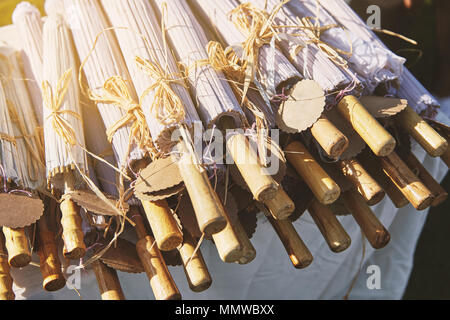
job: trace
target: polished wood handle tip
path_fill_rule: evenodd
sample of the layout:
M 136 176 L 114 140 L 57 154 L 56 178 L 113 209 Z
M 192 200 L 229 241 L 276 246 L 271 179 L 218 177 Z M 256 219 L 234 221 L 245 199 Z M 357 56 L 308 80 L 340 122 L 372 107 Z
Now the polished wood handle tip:
M 351 245 L 351 239 L 337 218 L 331 210 L 326 206 L 314 199 L 311 205 L 308 210 L 311 216 L 318 227 L 321 233 L 325 239 L 329 247 L 332 251 L 336 253 L 344 251 Z
M 313 125 L 311 129 L 311 133 L 318 143 L 331 159 L 337 159 L 345 152 L 349 145 L 349 141 L 347 137 L 331 122 L 326 118 L 322 117 Z
M 272 215 L 275 219 L 282 220 L 287 219 L 295 210 L 295 205 L 293 202 L 281 186 L 273 199 L 265 201 L 264 203 L 269 210 Z
M 374 249 L 380 249 L 385 247 L 390 241 L 390 234 L 386 229 L 367 204 L 362 196 L 357 191 L 353 190 L 352 191 L 348 191 L 342 194 L 342 199 L 361 229 L 366 238 Z
M 448 144 L 447 140 L 438 133 L 423 119 L 409 106 L 406 109 L 397 115 L 398 124 L 404 128 L 425 150 L 430 156 L 435 157 L 439 157 L 443 155 L 448 148 Z
M 148 201 L 142 201 L 143 207 L 159 249 L 163 251 L 170 251 L 176 249 L 183 241 L 183 235 L 168 205 L 166 200 L 152 202 Z
M 99 260 L 97 260 L 92 263 L 92 267 L 94 271 L 96 277 L 100 292 L 102 300 L 125 300 L 125 297 L 123 293 L 117 273 L 115 270 L 107 266 Z
M 28 238 L 24 228 L 19 228 L 15 229 L 11 228 L 3 227 L 3 231 L 5 238 L 5 244 L 8 254 L 8 261 L 10 266 L 16 268 L 21 268 L 27 266 L 31 261 L 31 252 L 29 247 Z
M 276 220 L 269 216 L 267 217 L 281 241 L 287 252 L 293 265 L 297 269 L 303 269 L 309 266 L 313 262 L 313 257 L 311 253 L 304 243 L 295 229 L 292 223 L 288 220 Z
M 155 240 L 150 236 L 146 236 L 138 241 L 136 245 L 137 252 L 139 256 L 151 285 L 156 300 L 181 300 L 181 295 L 175 283 L 159 250 L 155 244 Z
M 386 156 L 393 152 L 396 146 L 396 141 L 392 135 L 369 113 L 356 97 L 350 95 L 343 98 L 338 105 L 338 109 L 341 115 L 351 124 L 354 129 L 367 144 L 376 155 L 381 157 Z
M 336 183 L 324 170 L 318 163 L 303 144 L 298 141 L 294 141 L 287 146 L 285 151 L 287 159 L 297 172 L 300 175 L 319 201 L 326 205 L 334 203 L 340 197 L 340 188 Z
M 13 289 L 13 280 L 10 274 L 10 267 L 8 262 L 7 253 L 4 247 L 4 241 L 3 236 L 0 231 L 0 300 L 15 300 L 15 295 Z
M 64 199 L 60 205 L 62 215 L 61 220 L 61 224 L 63 231 L 62 236 L 64 243 L 64 249 L 63 253 L 66 258 L 73 260 L 80 259 L 85 255 L 86 251 L 86 247 L 84 241 L 84 237 L 82 229 L 82 219 L 79 213 L 79 208 L 73 201 L 69 199 Z
M 394 152 L 386 157 L 380 158 L 382 167 L 384 172 L 417 210 L 424 210 L 430 207 L 434 200 L 433 194 L 431 192 L 407 166 L 401 158 Z

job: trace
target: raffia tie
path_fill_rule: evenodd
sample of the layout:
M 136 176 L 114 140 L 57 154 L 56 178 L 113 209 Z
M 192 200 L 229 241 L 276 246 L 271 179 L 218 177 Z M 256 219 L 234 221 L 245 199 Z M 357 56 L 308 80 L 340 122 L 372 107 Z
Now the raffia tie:
M 69 122 L 62 116 L 65 114 L 70 115 L 81 121 L 81 116 L 78 114 L 70 110 L 60 110 L 64 102 L 72 76 L 72 69 L 68 69 L 61 77 L 58 81 L 55 93 L 48 81 L 44 81 L 42 85 L 43 103 L 45 107 L 51 110 L 51 114 L 44 120 L 51 121 L 53 127 L 57 134 L 64 140 L 66 144 L 73 146 L 77 143 L 76 137 L 76 133 Z
M 39 167 L 45 168 L 45 151 L 44 147 L 42 143 L 40 134 L 39 127 L 36 128 L 35 132 L 31 133 L 28 132 L 23 118 L 19 116 L 19 112 L 17 110 L 15 105 L 9 100 L 6 100 L 7 104 L 8 110 L 12 123 L 19 129 L 21 136 L 13 137 L 15 141 L 18 139 L 24 139 L 25 147 L 30 156 L 26 158 L 28 159 L 27 167 L 29 178 L 36 182 L 39 169 Z M 16 141 L 14 144 L 16 145 Z
M 278 12 L 287 1 L 283 1 L 273 9 L 271 13 L 269 13 L 256 7 L 250 3 L 244 3 L 235 8 L 230 14 L 230 19 L 238 29 L 248 37 L 246 39 L 242 45 L 243 51 L 243 58 L 245 61 L 243 64 L 243 71 L 245 75 L 243 95 L 243 100 L 245 98 L 250 86 L 250 84 L 255 78 L 258 68 L 260 48 L 271 43 L 272 37 L 277 37 L 278 33 L 277 28 L 273 22 L 275 17 Z
M 348 62 L 341 55 L 352 56 L 352 48 L 350 52 L 343 51 L 337 48 L 328 44 L 321 39 L 322 34 L 327 31 L 334 28 L 338 28 L 338 25 L 334 25 L 320 26 L 318 18 L 306 17 L 301 18 L 297 17 L 298 27 L 304 31 L 304 34 L 296 34 L 303 38 L 305 35 L 308 39 L 305 44 L 314 44 L 332 61 L 336 64 L 344 68 L 348 68 Z M 303 48 L 300 46 L 296 49 L 296 53 Z M 350 48 L 352 45 L 351 40 L 349 42 Z M 314 18 L 315 22 L 312 21 Z
M 185 110 L 181 99 L 174 91 L 171 85 L 176 84 L 187 88 L 181 75 L 176 75 L 170 74 L 166 71 L 158 64 L 136 56 L 135 61 L 138 67 L 147 75 L 154 80 L 154 84 L 152 85 L 144 91 L 140 98 L 141 103 L 146 96 L 154 90 L 155 97 L 150 108 L 151 112 L 154 112 L 158 121 L 164 125 L 169 125 L 182 122 L 185 117 Z
M 145 116 L 139 103 L 134 100 L 132 96 L 125 80 L 119 76 L 115 76 L 108 79 L 104 84 L 102 94 L 95 96 L 91 94 L 92 99 L 97 103 L 113 104 L 126 112 L 122 118 L 117 121 L 114 125 L 107 129 L 107 137 L 109 142 L 112 143 L 115 133 L 121 128 L 131 125 L 131 133 L 130 137 L 142 150 L 147 149 L 153 150 L 153 144 L 146 121 Z

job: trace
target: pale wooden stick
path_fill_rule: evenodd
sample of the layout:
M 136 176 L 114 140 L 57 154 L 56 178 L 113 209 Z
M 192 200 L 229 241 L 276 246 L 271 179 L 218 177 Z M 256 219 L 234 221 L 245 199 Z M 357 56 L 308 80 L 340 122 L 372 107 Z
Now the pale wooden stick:
M 363 155 L 358 156 L 359 161 L 364 165 L 364 167 L 369 173 L 380 185 L 394 204 L 396 208 L 402 208 L 409 204 L 408 200 L 391 180 L 383 171 L 381 167 L 380 162 L 376 157 L 365 154 L 361 154 Z
M 133 220 L 136 225 L 136 230 L 139 240 L 136 245 L 137 252 L 151 285 L 154 295 L 157 300 L 177 300 L 181 299 L 181 295 L 166 265 L 161 253 L 157 247 L 154 239 L 148 233 L 144 223 L 143 218 L 135 207 L 131 207 L 130 211 Z
M 102 300 L 126 300 L 122 290 L 117 274 L 115 270 L 107 266 L 99 260 L 97 260 L 92 263 L 92 267 L 94 271 L 98 284 Z
M 360 227 L 363 233 L 371 245 L 375 249 L 380 249 L 386 246 L 390 240 L 390 234 L 385 228 L 367 204 L 362 196 L 356 190 L 351 190 L 342 194 L 342 199 L 345 205 L 351 213 Z
M 317 162 L 302 143 L 298 141 L 294 141 L 286 147 L 285 154 L 286 152 L 286 157 L 290 164 L 295 168 L 297 172 L 303 179 L 319 201 L 323 204 L 330 204 L 336 201 L 339 197 L 340 193 L 340 189 L 339 187 Z
M 430 156 L 435 157 L 439 157 L 443 155 L 446 151 L 448 147 L 448 141 L 444 138 L 438 133 L 409 106 L 406 109 L 397 115 L 397 123 L 423 147 Z
M 178 162 L 178 166 L 186 188 L 189 194 L 201 232 L 207 235 L 211 235 L 219 232 L 225 228 L 227 224 L 225 216 L 225 208 L 210 183 L 206 170 L 200 171 L 194 163 L 185 143 L 182 141 L 178 143 L 177 148 L 182 157 Z
M 61 224 L 63 231 L 62 236 L 64 243 L 64 248 L 63 253 L 66 258 L 74 260 L 82 258 L 86 252 L 86 247 L 84 241 L 84 237 L 82 229 L 82 219 L 79 212 L 79 208 L 70 198 L 65 198 L 60 205 L 62 215 L 61 220 Z M 64 174 L 65 195 L 71 192 L 74 190 L 74 178 L 73 173 L 68 172 Z
M 344 97 L 338 105 L 338 109 L 341 115 L 351 124 L 354 129 L 367 144 L 374 153 L 378 156 L 386 156 L 393 152 L 396 146 L 396 142 L 392 135 L 385 129 L 381 125 L 365 108 L 356 97 L 350 95 L 345 97 Z
M 310 214 L 326 241 L 329 247 L 332 251 L 337 253 L 345 250 L 351 245 L 351 240 L 349 236 L 340 223 L 337 218 L 329 208 L 318 201 L 315 198 L 308 210 Z
M 55 240 L 55 233 L 49 229 L 47 222 L 47 215 L 43 215 L 37 223 L 39 242 L 38 253 L 40 261 L 40 268 L 43 279 L 43 289 L 50 292 L 56 291 L 61 289 L 67 284 L 61 269 L 61 264 L 58 256 L 57 247 Z M 56 203 L 52 200 L 48 200 L 50 201 L 48 214 L 52 217 L 55 209 L 56 211 Z
M 408 152 L 402 159 L 405 163 L 413 172 L 417 174 L 418 177 L 424 184 L 432 193 L 435 200 L 432 202 L 432 206 L 437 206 L 445 202 L 448 197 L 448 192 L 436 181 L 422 164 L 415 156 L 412 152 Z
M 31 261 L 31 252 L 29 247 L 28 238 L 24 228 L 19 228 L 15 229 L 6 227 L 3 227 L 3 233 L 5 237 L 5 244 L 8 254 L 8 262 L 11 267 L 20 268 L 27 266 Z
M 227 135 L 227 149 L 247 185 L 256 200 L 262 202 L 270 200 L 274 198 L 279 187 L 278 184 L 261 164 L 258 160 L 258 156 L 254 150 L 250 145 L 250 143 L 245 135 L 241 133 L 235 132 L 236 133 Z M 222 117 L 220 121 L 220 126 L 226 130 L 234 129 L 234 122 L 232 118 L 228 117 Z
M 295 210 L 295 205 L 286 193 L 281 186 L 273 199 L 265 201 L 264 202 L 273 217 L 278 220 L 283 220 L 288 218 Z
M 13 284 L 13 280 L 10 274 L 10 267 L 8 263 L 8 255 L 6 250 L 5 250 L 3 234 L 0 231 L 0 300 L 14 300 L 15 296 L 14 292 L 12 288 Z
M 419 179 L 407 166 L 399 156 L 394 152 L 389 156 L 380 158 L 382 168 L 385 173 L 417 210 L 424 210 L 430 206 L 434 200 L 433 194 L 431 192 Z
M 376 181 L 364 168 L 361 163 L 354 159 L 350 160 L 343 160 L 338 163 L 338 166 L 346 178 L 357 188 L 358 192 L 362 195 L 370 207 L 377 204 L 383 200 L 385 196 L 385 192 L 382 188 Z
M 222 261 L 228 263 L 232 263 L 237 261 L 242 258 L 242 254 L 243 255 L 241 242 L 239 240 L 238 235 L 235 229 L 235 221 L 232 220 L 227 211 L 224 211 L 225 216 L 227 223 L 225 228 L 221 231 L 212 235 L 212 237 L 217 248 L 220 257 Z
M 141 201 L 152 231 L 157 243 L 159 249 L 163 251 L 170 251 L 176 249 L 183 241 L 183 235 L 168 205 L 166 200 L 153 202 L 147 201 Z
M 197 243 L 192 237 L 190 233 L 185 230 L 183 231 L 184 239 L 182 245 L 178 249 L 180 255 L 183 263 L 183 266 L 190 289 L 195 292 L 201 292 L 207 290 L 211 286 L 212 280 L 209 272 L 199 248 L 195 253 L 195 250 Z
M 237 262 L 240 264 L 244 265 L 249 263 L 255 259 L 256 255 L 256 251 L 250 240 L 243 227 L 241 223 L 238 221 L 235 225 L 235 230 L 242 246 L 242 252 L 241 257 Z
M 322 116 L 311 128 L 311 133 L 315 139 L 320 145 L 330 158 L 334 159 L 338 159 L 345 151 L 348 148 L 349 144 L 348 138 L 330 121 L 326 117 Z
M 302 269 L 307 267 L 313 262 L 313 257 L 311 253 L 304 243 L 295 229 L 291 221 L 287 220 L 274 220 L 271 216 L 267 216 L 268 219 L 284 246 L 295 268 Z

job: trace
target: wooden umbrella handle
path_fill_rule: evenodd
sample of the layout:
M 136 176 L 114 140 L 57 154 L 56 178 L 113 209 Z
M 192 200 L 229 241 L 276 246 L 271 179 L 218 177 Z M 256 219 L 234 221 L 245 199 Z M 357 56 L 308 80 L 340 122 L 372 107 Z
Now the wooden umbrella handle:
M 274 198 L 263 202 L 269 210 L 271 214 L 275 219 L 282 220 L 287 219 L 295 210 L 295 205 L 288 195 L 283 189 L 281 185 Z
M 367 144 L 374 153 L 378 156 L 386 156 L 393 152 L 396 146 L 396 142 L 394 138 L 365 108 L 356 97 L 350 95 L 343 98 L 338 105 L 338 109 L 341 115 L 351 124 L 354 129 Z
M 409 106 L 406 109 L 397 115 L 397 123 L 423 147 L 430 156 L 435 157 L 439 157 L 443 155 L 448 148 L 448 144 L 447 140 L 438 133 Z
M 261 165 L 258 159 L 258 156 L 254 149 L 251 147 L 248 139 L 244 134 L 235 132 L 234 134 L 227 134 L 227 149 L 240 173 L 250 190 L 256 200 L 263 202 L 274 198 L 279 186 L 279 185 L 268 172 L 266 168 Z
M 348 148 L 349 144 L 348 138 L 330 121 L 326 117 L 322 116 L 311 128 L 311 133 L 318 143 L 331 159 L 338 159 L 345 151 Z
M 323 204 L 330 204 L 334 202 L 339 198 L 340 192 L 340 188 L 318 163 L 313 157 L 302 143 L 298 141 L 294 141 L 287 146 L 285 151 L 287 160 L 295 169 L 309 187 L 319 201 Z
M 46 220 L 46 216 L 43 216 L 37 223 L 39 243 L 38 251 L 37 251 L 40 261 L 40 268 L 43 279 L 43 289 L 50 292 L 56 291 L 62 289 L 66 285 L 66 281 L 62 272 L 61 265 L 58 255 L 56 242 L 55 241 L 55 233 L 49 229 Z
M 3 233 L 5 237 L 5 245 L 8 253 L 9 263 L 10 267 L 21 268 L 27 266 L 31 261 L 31 252 L 29 246 L 28 238 L 24 228 L 19 228 L 15 229 L 6 227 L 3 227 Z
M 363 155 L 358 156 L 358 160 L 375 180 L 377 181 L 386 193 L 393 203 L 396 208 L 403 208 L 409 204 L 408 200 L 397 187 L 383 171 L 381 167 L 380 162 L 377 157 L 366 154 L 361 154 Z
M 448 197 L 448 193 L 433 177 L 411 151 L 401 158 L 405 163 L 412 171 L 416 173 L 418 177 L 424 184 L 432 193 L 435 200 L 432 202 L 432 206 L 437 206 L 445 202 Z
M 117 273 L 115 270 L 107 266 L 99 260 L 97 260 L 92 263 L 92 267 L 96 277 L 102 300 L 125 300 L 125 297 L 123 293 Z
M 377 204 L 383 200 L 385 196 L 385 192 L 382 188 L 377 182 L 364 168 L 361 163 L 354 159 L 350 160 L 343 160 L 338 163 L 338 166 L 345 177 L 357 188 L 358 192 L 362 195 L 369 206 L 373 206 Z
M 242 256 L 242 246 L 239 240 L 237 233 L 235 229 L 235 222 L 231 218 L 225 210 L 225 216 L 227 223 L 225 228 L 221 231 L 212 235 L 212 236 L 220 257 L 222 261 L 228 263 L 232 263 L 238 261 Z
M 295 229 L 291 221 L 287 220 L 274 220 L 271 216 L 267 216 L 268 219 L 281 241 L 287 252 L 295 268 L 302 269 L 307 267 L 313 262 L 313 257 L 311 253 L 304 243 Z
M 195 250 L 197 243 L 193 238 L 190 233 L 184 230 L 184 240 L 182 244 L 178 249 L 180 255 L 183 263 L 183 266 L 190 289 L 194 292 L 201 292 L 206 290 L 212 285 L 212 280 L 209 272 L 200 250 L 199 248 L 195 253 Z
M 142 201 L 143 207 L 159 249 L 163 251 L 170 251 L 176 249 L 183 241 L 183 235 L 165 199 L 160 201 L 153 202 L 147 201 Z
M 356 190 L 351 190 L 342 194 L 342 200 L 360 227 L 363 233 L 373 248 L 378 249 L 384 248 L 390 242 L 390 234 L 382 224 L 367 204 L 362 196 Z
M 0 300 L 15 300 L 15 295 L 13 289 L 12 290 L 13 284 L 13 280 L 10 274 L 10 267 L 8 261 L 8 255 L 4 245 L 4 240 L 3 235 L 0 231 Z
M 133 207 L 130 210 L 133 220 L 136 225 L 136 230 L 139 240 L 136 245 L 137 252 L 151 285 L 154 295 L 157 300 L 177 300 L 181 299 L 181 295 L 169 271 L 160 251 L 159 250 L 154 239 L 148 233 L 145 226 L 143 218 L 137 209 Z
M 399 156 L 394 151 L 390 156 L 380 158 L 381 165 L 385 173 L 417 210 L 424 210 L 429 207 L 430 207 L 434 200 L 433 194 L 431 192 L 419 179 L 407 166 Z
M 84 241 L 84 237 L 82 229 L 82 219 L 79 212 L 80 208 L 70 199 L 66 199 L 61 202 L 60 207 L 62 216 L 61 217 L 61 224 L 63 231 L 62 236 L 64 243 L 64 247 L 63 254 L 67 259 L 76 260 L 81 258 L 85 255 L 86 251 L 86 247 Z
M 209 236 L 223 230 L 226 226 L 225 209 L 220 199 L 217 195 L 212 186 L 205 170 L 201 172 L 195 164 L 193 163 L 192 158 L 183 141 L 177 144 L 178 150 L 181 154 L 181 158 L 178 164 L 179 170 L 184 182 L 186 188 L 189 194 L 201 232 Z
M 86 247 L 84 241 L 84 237 L 82 229 L 82 219 L 79 213 L 80 209 L 70 198 L 66 198 L 60 203 L 61 216 L 62 236 L 64 244 L 64 248 L 63 253 L 65 258 L 75 260 L 82 258 L 86 252 Z M 65 190 L 66 194 L 74 190 L 74 177 L 72 172 L 66 172 L 64 175 Z
M 351 239 L 334 214 L 328 207 L 322 204 L 318 201 L 315 198 L 308 210 L 311 216 L 318 227 L 321 233 L 325 239 L 329 247 L 332 251 L 337 253 L 344 251 L 349 247 L 351 243 Z
M 249 238 L 242 225 L 238 220 L 235 225 L 235 230 L 242 246 L 242 252 L 241 257 L 237 262 L 242 265 L 248 264 L 249 263 L 255 259 L 256 255 L 256 251 Z

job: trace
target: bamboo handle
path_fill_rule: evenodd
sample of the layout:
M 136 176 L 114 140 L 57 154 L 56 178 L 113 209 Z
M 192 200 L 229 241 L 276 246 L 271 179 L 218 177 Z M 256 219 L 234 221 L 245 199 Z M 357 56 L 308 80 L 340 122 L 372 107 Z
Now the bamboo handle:
M 383 200 L 385 196 L 385 192 L 382 188 L 368 172 L 364 168 L 359 161 L 352 159 L 354 160 L 344 160 L 339 162 L 338 165 L 341 171 L 346 178 L 356 187 L 358 191 L 363 197 L 369 206 L 373 206 L 377 204 Z
M 62 236 L 64 243 L 64 248 L 63 252 L 64 256 L 68 259 L 74 260 L 82 258 L 85 254 L 86 248 L 84 241 L 84 237 L 82 229 L 82 219 L 79 213 L 79 208 L 73 201 L 69 199 L 65 199 L 60 205 L 62 215 L 61 220 L 61 224 L 63 231 Z
M 326 206 L 314 199 L 311 205 L 308 210 L 311 216 L 318 227 L 321 233 L 325 239 L 329 247 L 332 251 L 337 253 L 345 250 L 349 247 L 351 243 L 351 239 L 338 220 L 331 210 Z
M 240 173 L 250 190 L 256 200 L 263 202 L 274 198 L 279 187 L 278 183 L 274 180 L 265 167 L 262 166 L 259 162 L 257 153 L 252 148 L 246 136 L 245 135 L 236 133 L 234 134 L 227 135 L 227 149 Z
M 447 140 L 440 135 L 424 120 L 409 106 L 406 109 L 397 115 L 397 123 L 409 133 L 426 151 L 430 156 L 435 157 L 439 157 L 443 155 L 448 148 L 448 144 Z
M 49 229 L 46 222 L 46 218 L 44 215 L 37 223 L 39 242 L 38 254 L 40 261 L 40 268 L 43 279 L 43 289 L 50 292 L 56 291 L 61 289 L 67 284 L 61 269 L 61 264 L 58 256 L 57 247 L 55 240 L 55 234 L 51 231 Z
M 364 167 L 369 173 L 380 185 L 386 193 L 393 203 L 396 208 L 402 208 L 409 204 L 408 200 L 397 187 L 383 171 L 381 167 L 380 162 L 374 156 L 366 155 L 359 155 L 360 163 L 364 164 Z
M 0 231 L 0 300 L 15 300 L 15 295 L 13 289 L 12 290 L 13 284 L 13 280 L 10 274 L 10 267 L 8 263 L 8 257 L 7 252 L 5 249 L 3 236 Z
M 243 227 L 239 220 L 237 221 L 235 226 L 235 230 L 242 246 L 242 252 L 241 257 L 238 261 L 239 264 L 244 265 L 249 263 L 255 259 L 256 255 L 256 251 L 250 240 Z
M 82 219 L 79 213 L 79 208 L 70 198 L 65 198 L 60 205 L 62 217 L 61 216 L 62 236 L 64 243 L 64 248 L 63 253 L 65 258 L 73 260 L 82 258 L 86 252 L 86 247 L 84 241 L 84 237 L 82 229 Z M 73 175 L 70 171 L 69 173 L 64 173 L 65 190 L 66 194 L 74 189 L 74 179 Z
M 396 146 L 396 142 L 392 135 L 385 129 L 379 123 L 365 108 L 355 96 L 345 96 L 338 105 L 338 109 L 341 115 L 351 124 L 354 129 L 367 144 L 374 153 L 378 156 L 386 156 L 393 152 Z
M 297 172 L 303 179 L 319 201 L 323 204 L 330 204 L 334 202 L 339 198 L 340 192 L 340 188 L 315 160 L 302 143 L 298 141 L 294 141 L 286 147 L 285 154 L 286 152 L 286 157 L 290 164 L 295 168 Z
M 362 196 L 357 191 L 353 190 L 342 194 L 342 200 L 360 227 L 363 233 L 371 245 L 375 249 L 380 249 L 386 246 L 390 240 L 390 234 L 385 228 L 367 204 Z
M 212 280 L 209 272 L 199 248 L 195 253 L 195 249 L 197 245 L 196 241 L 192 237 L 185 229 L 184 231 L 184 240 L 182 244 L 178 249 L 183 263 L 183 266 L 190 289 L 194 292 L 201 292 L 206 290 L 212 285 Z
M 242 256 L 242 247 L 236 232 L 235 227 L 235 222 L 231 218 L 225 210 L 225 216 L 227 223 L 225 228 L 221 231 L 217 233 L 212 235 L 212 236 L 220 257 L 223 262 L 228 263 L 232 263 L 238 261 Z
M 431 192 L 417 177 L 407 166 L 395 152 L 386 157 L 380 158 L 382 168 L 385 173 L 392 181 L 417 210 L 424 210 L 430 206 L 434 200 L 433 195 Z
M 5 244 L 8 254 L 9 260 L 9 264 L 11 267 L 20 268 L 27 266 L 31 261 L 31 252 L 29 247 L 28 238 L 24 228 L 19 228 L 15 229 L 6 227 L 3 227 L 3 233 L 5 237 Z
M 292 224 L 289 220 L 274 220 L 271 216 L 267 216 L 267 217 L 284 246 L 295 268 L 300 269 L 305 268 L 311 264 L 313 260 L 313 256 L 302 240 Z
M 125 300 L 125 297 L 123 293 L 117 273 L 115 270 L 107 266 L 99 260 L 97 260 L 92 263 L 92 267 L 94 271 L 98 284 L 102 300 Z
M 273 199 L 265 201 L 264 202 L 271 214 L 275 219 L 282 220 L 287 219 L 295 210 L 295 205 L 293 202 L 281 186 Z
M 152 202 L 143 200 L 142 204 L 144 209 L 152 231 L 157 243 L 159 249 L 163 251 L 170 251 L 176 249 L 183 241 L 183 235 L 168 205 L 166 200 Z
M 144 224 L 142 216 L 132 207 L 132 218 L 136 225 L 136 229 L 139 240 L 136 245 L 137 252 L 149 280 L 154 294 L 157 300 L 177 300 L 181 299 L 181 295 L 174 281 L 169 272 L 161 253 L 157 247 L 155 241 L 151 236 L 147 234 L 146 228 Z
M 432 206 L 437 206 L 445 202 L 448 197 L 448 192 L 436 181 L 422 164 L 411 151 L 401 158 L 405 163 L 418 177 L 431 192 L 433 194 L 434 200 L 432 203 Z
M 349 144 L 348 138 L 330 121 L 326 118 L 322 117 L 313 125 L 311 129 L 311 133 L 313 136 L 330 158 L 334 159 L 338 159 L 345 151 L 348 148 Z
M 180 142 L 178 145 L 179 152 L 183 155 L 178 163 L 180 172 L 190 197 L 201 232 L 207 235 L 211 235 L 221 231 L 226 227 L 225 210 L 219 198 L 212 187 L 208 178 L 206 171 L 200 172 L 196 165 L 193 163 L 192 158 L 184 143 Z

